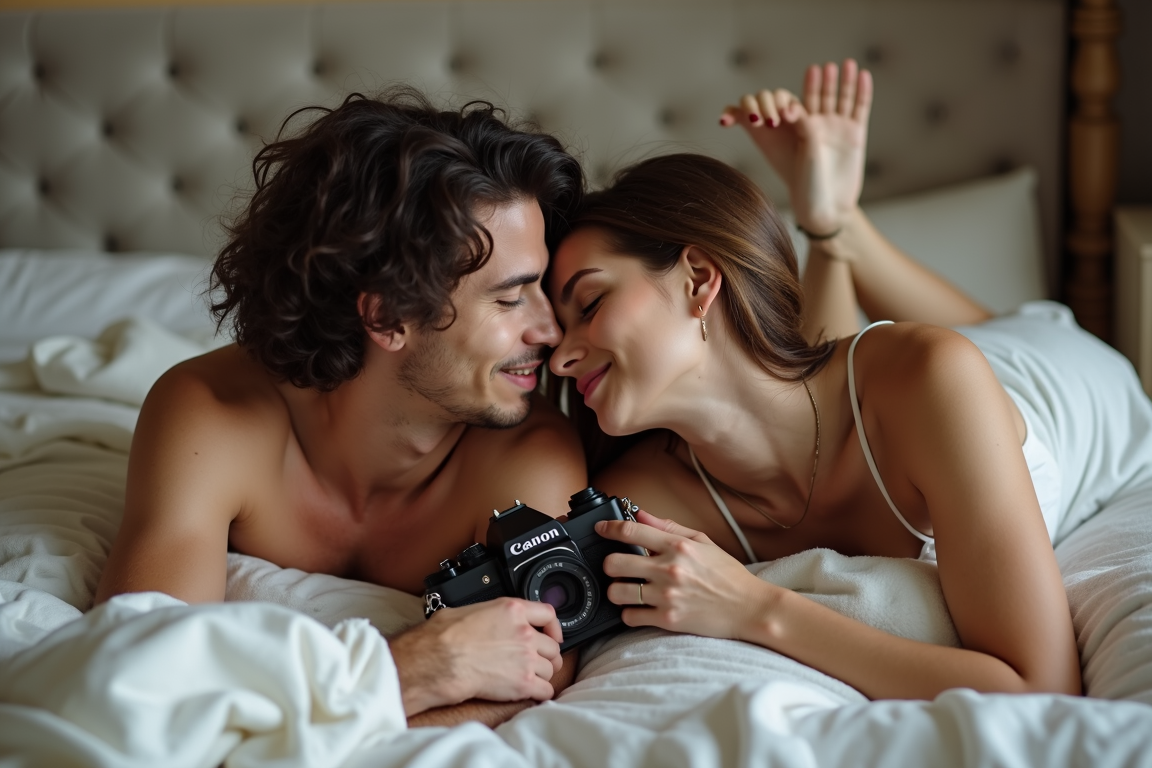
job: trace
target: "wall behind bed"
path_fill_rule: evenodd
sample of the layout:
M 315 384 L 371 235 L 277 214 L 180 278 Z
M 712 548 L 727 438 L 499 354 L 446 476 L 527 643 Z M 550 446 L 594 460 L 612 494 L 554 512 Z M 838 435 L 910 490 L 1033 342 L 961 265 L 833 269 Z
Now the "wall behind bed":
M 604 184 L 622 164 L 653 153 L 680 150 L 705 151 L 741 168 L 778 199 L 783 190 L 742 134 L 717 127 L 718 112 L 736 95 L 769 84 L 797 88 L 807 62 L 855 55 L 875 72 L 878 90 L 865 196 L 872 199 L 911 192 L 1025 165 L 1037 168 L 1050 277 L 1056 281 L 1065 55 L 1064 7 L 1059 0 L 605 0 L 468 0 L 403 2 L 0 11 L 0 246 L 176 251 L 212 255 L 222 240 L 218 217 L 248 185 L 250 157 L 290 110 L 306 104 L 333 104 L 348 90 L 375 90 L 396 79 L 414 83 L 448 103 L 476 96 L 491 98 L 563 137 L 583 158 L 593 185 Z

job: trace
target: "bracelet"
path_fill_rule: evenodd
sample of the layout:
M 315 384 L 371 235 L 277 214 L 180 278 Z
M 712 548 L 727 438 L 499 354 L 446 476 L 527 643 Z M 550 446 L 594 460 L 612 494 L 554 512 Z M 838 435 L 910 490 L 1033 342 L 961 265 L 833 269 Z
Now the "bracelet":
M 832 239 L 841 233 L 843 227 L 839 227 L 830 233 L 824 234 L 817 234 L 809 231 L 797 223 L 796 226 L 797 230 L 806 236 L 809 240 L 816 241 L 824 241 Z

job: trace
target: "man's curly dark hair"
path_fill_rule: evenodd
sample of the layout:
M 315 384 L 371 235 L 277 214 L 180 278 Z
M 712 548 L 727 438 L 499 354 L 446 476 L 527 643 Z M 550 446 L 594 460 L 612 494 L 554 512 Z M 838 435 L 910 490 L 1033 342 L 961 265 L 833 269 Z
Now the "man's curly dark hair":
M 254 158 L 255 190 L 247 206 L 227 228 L 231 238 L 217 258 L 211 274 L 212 310 L 220 328 L 229 321 L 237 342 L 277 377 L 298 387 L 329 391 L 359 374 L 364 361 L 365 327 L 386 331 L 407 323 L 419 328 L 445 329 L 456 319 L 450 296 L 463 277 L 480 269 L 491 255 L 492 237 L 479 220 L 497 206 L 535 198 L 543 211 L 549 248 L 556 246 L 581 198 L 584 184 L 580 165 L 553 136 L 509 126 L 500 110 L 487 102 L 471 102 L 458 111 L 441 111 L 413 88 L 395 88 L 373 99 L 353 93 L 336 109 L 308 107 L 287 117 L 275 141 L 265 146 Z M 297 135 L 287 136 L 290 121 L 311 110 L 322 114 Z M 357 306 L 361 291 L 381 298 L 372 317 L 362 317 Z

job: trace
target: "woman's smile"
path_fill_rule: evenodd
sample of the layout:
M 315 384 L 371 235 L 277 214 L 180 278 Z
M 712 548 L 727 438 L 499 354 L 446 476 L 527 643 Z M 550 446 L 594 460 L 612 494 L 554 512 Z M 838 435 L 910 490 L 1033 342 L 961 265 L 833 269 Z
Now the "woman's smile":
M 594 390 L 596 389 L 611 366 L 609 362 L 602 366 L 582 376 L 577 380 L 576 387 L 578 392 L 585 397 L 586 401 L 590 398 Z

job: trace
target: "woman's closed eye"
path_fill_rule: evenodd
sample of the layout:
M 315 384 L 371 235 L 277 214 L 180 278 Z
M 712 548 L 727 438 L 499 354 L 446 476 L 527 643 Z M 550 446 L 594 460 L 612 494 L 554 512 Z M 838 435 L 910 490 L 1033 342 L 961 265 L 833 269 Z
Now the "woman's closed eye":
M 596 310 L 600 303 L 602 296 L 598 296 L 580 310 L 580 315 L 581 319 L 588 319 Z

